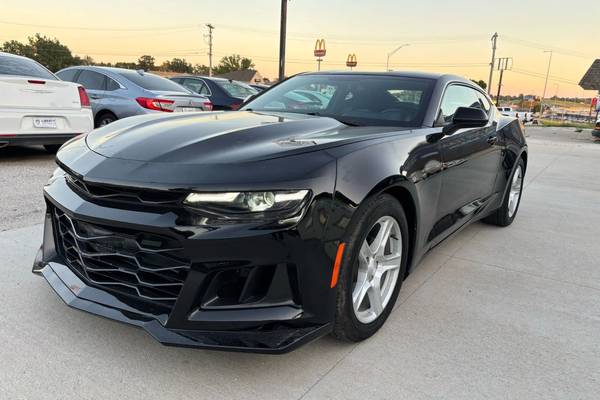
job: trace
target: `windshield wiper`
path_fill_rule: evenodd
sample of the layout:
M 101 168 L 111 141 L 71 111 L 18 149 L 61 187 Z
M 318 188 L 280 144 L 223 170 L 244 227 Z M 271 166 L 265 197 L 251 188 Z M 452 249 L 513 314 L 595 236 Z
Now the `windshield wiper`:
M 306 113 L 306 115 L 316 116 L 325 117 L 331 118 L 336 120 L 341 123 L 350 126 L 359 126 L 359 124 L 342 119 L 343 118 L 336 117 L 329 115 L 325 115 L 321 114 L 318 112 L 308 112 L 310 113 Z

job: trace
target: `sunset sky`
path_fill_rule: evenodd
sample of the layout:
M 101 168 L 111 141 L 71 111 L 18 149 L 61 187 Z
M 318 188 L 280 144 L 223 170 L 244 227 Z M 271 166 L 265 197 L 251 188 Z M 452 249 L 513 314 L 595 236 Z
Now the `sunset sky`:
M 577 84 L 594 59 L 600 57 L 600 1 L 506 0 L 501 1 L 379 0 L 364 1 L 344 0 L 291 0 L 288 7 L 287 74 L 317 69 L 312 52 L 316 38 L 325 38 L 328 50 L 321 69 L 344 69 L 347 54 L 356 53 L 358 61 L 357 70 L 384 70 L 387 54 L 400 44 L 411 43 L 391 58 L 390 67 L 396 70 L 421 70 L 447 72 L 487 81 L 491 51 L 490 37 L 497 31 L 499 35 L 497 57 L 513 57 L 513 70 L 505 73 L 503 93 L 541 95 L 548 59 L 545 49 L 554 51 L 547 96 L 593 96 L 593 92 L 584 92 Z M 180 0 L 176 1 L 134 0 L 77 1 L 71 0 L 21 0 L 2 4 L 0 16 L 0 42 L 14 39 L 22 41 L 38 32 L 58 39 L 80 56 L 89 55 L 99 61 L 135 61 L 142 53 L 155 56 L 158 63 L 174 57 L 184 58 L 190 62 L 208 64 L 205 24 L 210 22 L 215 26 L 214 37 L 215 62 L 225 55 L 236 53 L 252 58 L 262 75 L 273 78 L 277 75 L 279 15 L 280 0 L 220 1 Z M 498 84 L 498 74 L 493 81 Z

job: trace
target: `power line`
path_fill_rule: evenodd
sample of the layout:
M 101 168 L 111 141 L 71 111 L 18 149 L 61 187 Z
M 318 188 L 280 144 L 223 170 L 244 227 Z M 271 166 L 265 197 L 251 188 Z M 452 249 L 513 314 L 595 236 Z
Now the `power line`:
M 553 52 L 569 56 L 577 57 L 587 59 L 592 59 L 596 57 L 596 56 L 588 53 L 580 52 L 549 45 L 534 42 L 522 39 L 504 35 L 502 35 L 502 39 L 512 43 L 517 44 L 528 47 L 543 50 L 552 50 Z
M 71 30 L 94 31 L 102 31 L 137 32 L 143 32 L 152 31 L 150 32 L 160 31 L 179 30 L 183 28 L 190 28 L 194 27 L 197 28 L 201 26 L 199 24 L 156 27 L 148 28 L 102 28 L 96 27 L 51 25 L 37 24 L 32 24 L 0 20 L 0 24 L 9 25 L 53 29 Z

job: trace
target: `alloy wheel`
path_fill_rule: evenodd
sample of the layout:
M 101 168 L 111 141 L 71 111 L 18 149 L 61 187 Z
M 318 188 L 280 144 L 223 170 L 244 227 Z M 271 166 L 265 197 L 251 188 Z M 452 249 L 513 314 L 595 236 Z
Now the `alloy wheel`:
M 377 220 L 368 233 L 360 248 L 358 259 L 358 270 L 353 282 L 352 299 L 353 307 L 356 318 L 362 323 L 367 324 L 377 319 L 384 311 L 391 298 L 398 280 L 402 259 L 402 235 L 399 224 L 392 216 L 383 216 Z
M 523 173 L 522 169 L 520 165 L 518 165 L 513 176 L 512 180 L 509 194 L 508 209 L 508 217 L 512 218 L 516 212 L 519 201 L 521 195 L 522 187 Z

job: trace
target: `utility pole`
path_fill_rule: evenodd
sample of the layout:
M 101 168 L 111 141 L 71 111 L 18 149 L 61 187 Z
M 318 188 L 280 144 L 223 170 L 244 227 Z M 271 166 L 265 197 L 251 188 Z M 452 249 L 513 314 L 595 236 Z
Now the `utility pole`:
M 508 58 L 499 58 L 498 61 L 498 70 L 500 71 L 500 75 L 499 79 L 498 88 L 496 99 L 496 106 L 499 106 L 499 102 L 502 84 L 503 76 L 503 71 L 512 69 L 512 58 L 506 57 Z
M 497 45 L 497 41 L 498 35 L 496 31 L 492 37 L 491 39 L 492 43 L 492 56 L 490 65 L 490 69 L 488 83 L 488 92 L 491 96 L 492 90 L 492 84 L 493 72 L 495 64 L 495 57 Z
M 213 37 L 212 32 L 214 28 L 213 24 L 208 23 L 210 24 L 206 24 L 209 30 L 208 39 L 209 37 L 209 50 L 208 54 L 209 58 L 209 77 L 212 76 L 212 65 L 213 50 L 212 52 L 213 44 Z
M 280 40 L 279 63 L 279 81 L 285 80 L 285 59 L 286 37 L 287 11 L 287 4 L 288 0 L 281 0 L 281 8 L 280 31 Z
M 544 51 L 544 53 L 550 53 L 545 81 L 544 90 L 543 89 L 543 94 L 540 100 L 540 119 L 543 115 L 543 103 L 546 93 L 550 70 L 553 53 L 552 49 L 549 51 Z

